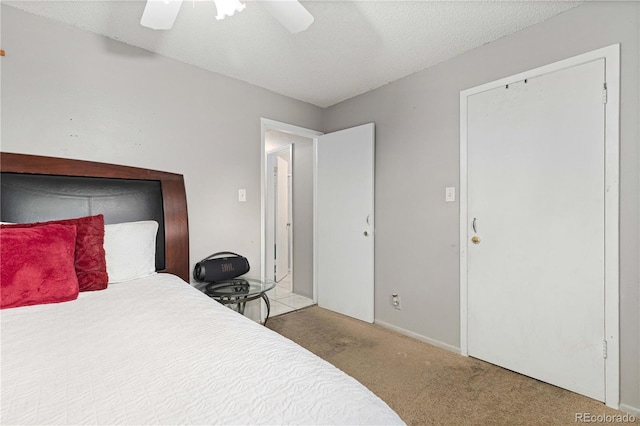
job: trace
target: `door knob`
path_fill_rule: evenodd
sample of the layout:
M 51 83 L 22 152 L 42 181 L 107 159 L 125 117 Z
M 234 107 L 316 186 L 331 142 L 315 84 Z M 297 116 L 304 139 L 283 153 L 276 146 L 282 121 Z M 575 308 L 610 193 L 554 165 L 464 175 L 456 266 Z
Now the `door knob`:
M 368 236 L 368 231 L 364 231 L 364 235 L 365 237 Z
M 471 241 L 475 244 L 479 244 L 480 242 L 480 238 L 477 236 L 473 236 L 471 239 Z

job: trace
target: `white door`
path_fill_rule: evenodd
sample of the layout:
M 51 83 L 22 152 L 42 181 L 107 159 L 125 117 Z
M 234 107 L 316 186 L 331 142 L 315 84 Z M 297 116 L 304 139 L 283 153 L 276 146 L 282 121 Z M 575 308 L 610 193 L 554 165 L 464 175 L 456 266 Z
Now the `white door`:
M 604 333 L 604 201 L 605 187 L 604 152 L 605 106 L 603 102 L 604 60 L 600 59 L 469 96 L 467 129 L 468 151 L 468 238 L 478 238 L 477 243 L 468 242 L 468 354 L 473 356 L 578 393 L 603 401 L 605 388 L 603 347 Z
M 318 137 L 316 159 L 316 271 L 318 303 L 321 307 L 368 322 L 373 322 L 374 316 L 374 135 L 374 124 L 372 123 Z
M 290 225 L 289 214 L 290 210 L 289 189 L 289 170 L 291 147 L 279 153 L 277 158 L 276 181 L 277 179 L 276 225 L 275 272 L 275 280 L 278 282 L 285 278 L 289 272 L 289 235 Z
M 275 251 L 276 239 L 275 235 L 276 225 L 276 215 L 277 181 L 276 177 L 277 163 L 277 153 L 268 153 L 266 159 L 266 166 L 267 172 L 265 177 L 266 181 L 265 186 L 265 201 L 266 207 L 264 213 L 265 222 L 264 233 L 265 244 L 264 249 L 265 273 L 265 278 L 275 281 Z

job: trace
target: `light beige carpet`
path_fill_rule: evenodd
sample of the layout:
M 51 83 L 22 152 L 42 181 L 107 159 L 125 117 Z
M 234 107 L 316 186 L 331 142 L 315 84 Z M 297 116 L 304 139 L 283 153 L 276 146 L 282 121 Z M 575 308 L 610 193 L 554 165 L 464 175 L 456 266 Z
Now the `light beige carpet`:
M 585 419 L 589 416 L 621 416 L 625 413 L 610 409 L 600 402 L 515 373 L 476 359 L 459 355 L 383 328 L 334 313 L 315 306 L 269 319 L 267 326 L 304 347 L 354 377 L 382 399 L 409 425 L 529 425 L 558 424 L 575 425 L 577 415 Z M 631 424 L 622 422 L 606 422 L 606 424 Z M 610 417 L 603 420 L 617 420 Z

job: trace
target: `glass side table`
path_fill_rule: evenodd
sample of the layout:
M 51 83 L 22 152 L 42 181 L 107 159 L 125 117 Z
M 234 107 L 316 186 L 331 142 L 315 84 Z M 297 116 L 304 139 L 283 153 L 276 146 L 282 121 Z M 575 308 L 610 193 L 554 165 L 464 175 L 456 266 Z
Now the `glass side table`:
M 244 315 L 246 303 L 253 300 L 260 299 L 264 300 L 267 308 L 267 313 L 262 325 L 266 325 L 270 312 L 270 303 L 267 292 L 275 287 L 275 282 L 268 280 L 263 280 L 248 278 L 234 278 L 236 279 L 222 281 L 211 283 L 198 283 L 193 286 L 213 299 L 224 305 L 228 305 L 239 313 Z

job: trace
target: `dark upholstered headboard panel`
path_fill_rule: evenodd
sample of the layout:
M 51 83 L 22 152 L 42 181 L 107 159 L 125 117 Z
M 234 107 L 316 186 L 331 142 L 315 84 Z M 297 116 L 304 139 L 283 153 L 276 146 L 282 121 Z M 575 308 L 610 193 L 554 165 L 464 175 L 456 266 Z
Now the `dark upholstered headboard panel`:
M 156 220 L 159 224 L 156 254 L 156 270 L 163 272 L 170 272 L 189 282 L 188 226 L 185 189 L 182 175 L 138 168 L 75 160 L 7 153 L 0 153 L 1 187 L 1 220 L 9 222 L 29 222 L 78 217 L 103 213 L 107 224 L 143 220 Z
M 26 223 L 80 217 L 103 213 L 106 224 L 146 220 L 155 220 L 159 225 L 156 243 L 156 271 L 165 269 L 164 219 L 161 186 L 160 181 L 147 181 L 139 180 L 48 175 L 37 175 L 20 173 L 2 172 L 0 179 L 1 194 L 0 219 L 5 222 Z

